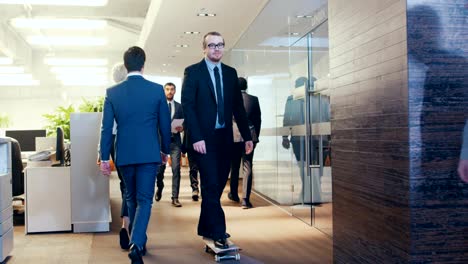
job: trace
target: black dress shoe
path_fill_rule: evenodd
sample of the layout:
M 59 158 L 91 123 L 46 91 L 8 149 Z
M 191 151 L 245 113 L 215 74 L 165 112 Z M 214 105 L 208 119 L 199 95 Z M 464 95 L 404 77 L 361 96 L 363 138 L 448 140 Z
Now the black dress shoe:
M 243 209 L 246 209 L 253 208 L 253 206 L 250 202 L 249 200 L 245 199 L 243 199 L 241 205 Z
M 144 264 L 142 257 L 141 251 L 139 250 L 137 246 L 133 245 L 132 245 L 130 249 L 130 254 L 129 252 L 128 256 L 131 260 L 131 263 L 134 264 Z
M 216 248 L 225 249 L 227 249 L 229 246 L 226 239 L 225 238 L 221 238 L 221 239 L 214 240 L 214 244 Z
M 192 200 L 194 201 L 198 201 L 199 197 L 199 191 L 197 190 L 193 190 L 192 193 Z
M 160 189 L 158 188 L 155 195 L 155 199 L 156 201 L 160 201 L 162 196 L 162 189 Z
M 172 198 L 172 205 L 175 207 L 182 207 L 182 205 L 179 201 L 178 198 Z
M 119 233 L 119 237 L 120 247 L 123 249 L 128 250 L 130 247 L 129 242 L 129 238 L 127 230 L 125 228 L 121 228 L 120 232 Z
M 233 195 L 230 191 L 228 194 L 228 198 L 233 201 L 238 202 L 240 202 L 240 200 L 238 196 L 239 195 Z

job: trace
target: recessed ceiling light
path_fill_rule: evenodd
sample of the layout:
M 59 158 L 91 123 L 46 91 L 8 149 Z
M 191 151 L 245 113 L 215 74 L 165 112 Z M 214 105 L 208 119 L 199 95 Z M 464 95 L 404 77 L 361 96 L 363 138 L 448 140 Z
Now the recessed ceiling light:
M 107 59 L 97 58 L 58 58 L 55 57 L 51 58 L 46 58 L 44 59 L 44 63 L 48 65 L 59 66 L 103 66 L 108 64 L 108 60 Z
M 11 23 L 14 27 L 21 28 L 28 28 L 39 29 L 43 28 L 56 29 L 104 29 L 107 25 L 107 21 L 103 20 L 79 19 L 57 19 L 35 18 L 31 19 L 27 18 L 16 18 L 11 21 Z
M 186 44 L 178 44 L 174 46 L 177 46 L 175 47 L 182 48 L 186 48 L 190 46 Z
M 24 0 L 20 1 L 16 0 L 0 0 L 0 4 L 19 4 L 24 5 L 22 4 L 39 5 L 49 5 L 70 6 L 106 6 L 108 2 L 108 0 Z
M 13 63 L 13 59 L 6 57 L 0 57 L 0 65 L 9 65 Z
M 200 34 L 200 32 L 196 31 L 185 31 L 184 34 L 195 35 L 196 34 Z
M 197 16 L 204 17 L 214 17 L 217 15 L 213 13 L 198 13 Z
M 107 40 L 103 38 L 93 37 L 53 37 L 35 36 L 27 37 L 27 43 L 34 45 L 40 45 L 63 46 L 103 46 L 107 44 Z
M 296 15 L 296 18 L 312 18 L 312 16 L 310 15 Z

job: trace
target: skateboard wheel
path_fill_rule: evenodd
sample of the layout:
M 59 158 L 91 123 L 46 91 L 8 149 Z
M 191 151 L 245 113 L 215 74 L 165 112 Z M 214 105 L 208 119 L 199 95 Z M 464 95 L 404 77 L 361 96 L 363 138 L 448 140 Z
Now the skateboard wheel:
M 216 262 L 220 262 L 220 257 L 217 255 L 215 255 L 215 260 Z
M 236 254 L 235 257 L 235 258 L 238 262 L 240 259 L 240 254 Z

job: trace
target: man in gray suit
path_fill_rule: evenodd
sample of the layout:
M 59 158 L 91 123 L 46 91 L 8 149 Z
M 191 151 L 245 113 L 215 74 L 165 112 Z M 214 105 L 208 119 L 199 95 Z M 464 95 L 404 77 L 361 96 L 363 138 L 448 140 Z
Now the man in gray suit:
M 126 187 L 126 199 L 130 221 L 131 245 L 129 256 L 131 263 L 139 264 L 144 262 L 142 257 L 145 253 L 145 245 L 147 240 L 146 231 L 150 216 L 154 191 L 157 170 L 160 164 L 166 162 L 170 143 L 170 117 L 163 89 L 161 85 L 145 80 L 142 75 L 146 56 L 144 51 L 138 47 L 131 47 L 124 53 L 124 63 L 128 73 L 126 80 L 112 87 L 107 89 L 104 104 L 100 144 L 101 170 L 104 175 L 110 175 L 109 159 L 111 146 L 113 142 L 112 133 L 114 118 L 117 124 L 117 131 L 115 147 L 116 165 L 121 171 Z
M 172 131 L 171 135 L 170 152 L 172 172 L 173 173 L 172 182 L 172 205 L 175 207 L 180 207 L 182 206 L 178 199 L 180 187 L 180 182 L 181 176 L 180 169 L 181 151 L 182 143 L 181 134 L 180 134 L 183 130 L 183 125 L 175 127 L 175 131 Z M 176 88 L 175 84 L 169 82 L 164 85 L 164 89 L 170 114 L 171 120 L 178 119 L 183 119 L 183 110 L 181 104 L 174 100 L 174 96 L 176 92 Z M 155 200 L 158 201 L 160 200 L 162 195 L 162 191 L 164 187 L 164 182 L 163 182 L 166 166 L 164 163 L 160 168 L 157 177 L 157 190 L 155 196 Z

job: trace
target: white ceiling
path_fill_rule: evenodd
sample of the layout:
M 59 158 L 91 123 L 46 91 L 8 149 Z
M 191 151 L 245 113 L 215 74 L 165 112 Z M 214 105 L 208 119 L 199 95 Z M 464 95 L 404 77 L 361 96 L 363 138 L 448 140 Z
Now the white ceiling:
M 53 54 L 65 56 L 69 54 L 74 56 L 89 57 L 103 56 L 112 57 L 111 61 L 121 57 L 124 51 L 130 46 L 138 44 L 144 48 L 147 54 L 146 73 L 154 75 L 176 76 L 181 77 L 186 66 L 198 62 L 202 57 L 202 38 L 205 33 L 211 31 L 218 31 L 224 36 L 227 52 L 237 44 L 242 48 L 275 48 L 260 45 L 272 36 L 288 36 L 288 25 L 290 17 L 300 14 L 309 14 L 323 4 L 325 0 L 154 0 L 110 0 L 106 7 L 71 7 L 49 6 L 0 5 L 1 25 L 12 30 L 18 41 L 24 41 L 27 36 L 41 34 L 45 36 L 93 36 L 107 38 L 109 44 L 105 46 L 89 47 L 52 47 L 24 45 L 38 56 Z M 104 19 L 108 21 L 108 27 L 103 30 L 74 31 L 17 29 L 10 26 L 9 20 L 17 17 L 81 18 Z M 11 47 L 12 39 L 7 39 L 0 33 L 0 50 L 16 57 L 17 61 L 21 61 L 22 52 L 8 50 L 8 41 Z M 215 13 L 216 17 L 198 17 L 196 13 Z M 185 35 L 184 31 L 199 31 L 200 35 Z M 176 44 L 187 44 L 189 48 L 176 48 Z M 308 28 L 306 23 L 293 21 L 292 25 L 303 23 Z
M 145 71 L 164 75 L 181 76 L 185 67 L 202 59 L 202 39 L 204 34 L 210 31 L 218 31 L 223 35 L 226 45 L 225 52 L 232 48 L 266 4 L 268 0 L 234 0 L 166 0 L 164 1 L 153 1 L 146 19 L 143 32 L 140 36 L 139 44 L 146 50 L 148 56 Z M 197 13 L 215 13 L 216 17 L 198 17 Z M 184 31 L 199 31 L 200 35 L 185 35 Z M 177 44 L 187 44 L 189 48 L 176 48 Z

